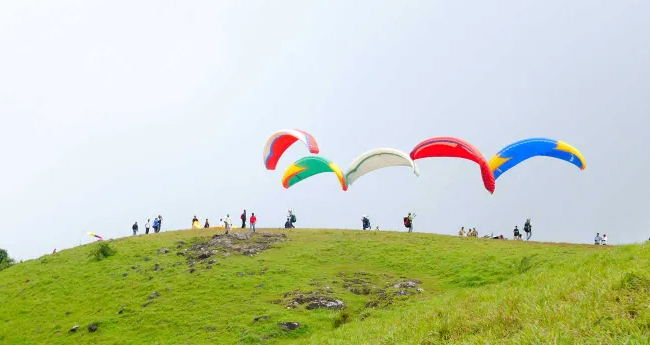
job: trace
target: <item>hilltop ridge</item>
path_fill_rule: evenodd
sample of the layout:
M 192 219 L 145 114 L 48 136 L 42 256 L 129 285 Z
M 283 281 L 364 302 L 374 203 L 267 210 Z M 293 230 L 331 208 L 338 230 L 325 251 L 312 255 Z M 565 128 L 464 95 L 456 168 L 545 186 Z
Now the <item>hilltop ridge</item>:
M 222 229 L 182 230 L 106 241 L 117 253 L 98 262 L 87 256 L 97 243 L 77 247 L 15 265 L 0 273 L 0 304 L 3 308 L 0 336 L 1 344 L 449 344 L 523 344 L 648 343 L 650 331 L 650 287 L 649 250 L 647 245 L 597 246 L 492 240 L 417 233 L 299 229 L 260 229 L 253 236 L 243 229 L 224 236 Z

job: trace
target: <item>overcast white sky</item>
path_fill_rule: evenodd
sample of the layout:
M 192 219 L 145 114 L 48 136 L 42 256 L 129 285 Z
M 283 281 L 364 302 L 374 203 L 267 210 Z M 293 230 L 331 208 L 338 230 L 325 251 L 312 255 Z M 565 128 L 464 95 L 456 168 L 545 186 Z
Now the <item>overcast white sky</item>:
M 5 1 L 0 2 L 0 153 L 0 246 L 17 259 L 26 259 L 94 240 L 85 234 L 91 230 L 107 238 L 130 235 L 132 222 L 162 214 L 164 230 L 189 227 L 193 214 L 216 223 L 227 211 L 237 219 L 243 208 L 258 214 L 260 228 L 282 226 L 287 208 L 296 209 L 299 227 L 359 228 L 361 214 L 369 214 L 374 227 L 404 230 L 400 219 L 409 211 L 416 211 L 415 231 L 455 234 L 460 226 L 512 236 L 511 228 L 532 216 L 535 240 L 591 243 L 596 232 L 607 233 L 612 244 L 640 241 L 650 237 L 648 206 L 650 163 L 647 146 L 650 103 L 650 1 L 317 1 Z M 308 153 L 303 146 L 293 146 L 281 160 L 276 171 L 264 170 L 261 151 L 268 136 L 280 128 L 299 128 L 311 132 L 320 143 L 322 155 L 346 169 L 355 156 L 378 147 L 392 147 L 408 153 L 419 141 L 435 136 L 456 136 L 472 142 L 488 159 L 505 145 L 525 137 L 542 136 L 563 140 L 577 147 L 586 156 L 587 170 L 548 157 L 526 161 L 497 179 L 496 192 L 491 196 L 483 187 L 477 164 L 459 159 L 419 160 L 420 178 L 402 166 L 366 174 L 344 193 L 333 174 L 321 174 L 285 190 L 281 185 L 282 172 L 292 162 Z

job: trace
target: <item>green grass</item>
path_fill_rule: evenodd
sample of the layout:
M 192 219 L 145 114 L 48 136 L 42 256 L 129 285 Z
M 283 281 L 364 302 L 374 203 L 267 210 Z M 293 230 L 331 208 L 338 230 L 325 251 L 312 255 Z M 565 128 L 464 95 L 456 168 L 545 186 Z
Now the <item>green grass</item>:
M 221 231 L 188 230 L 120 239 L 109 243 L 116 253 L 98 262 L 88 256 L 96 244 L 78 247 L 18 264 L 0 272 L 0 344 L 528 344 L 650 344 L 650 248 L 644 244 L 613 247 L 488 240 L 413 233 L 323 230 L 286 230 L 289 240 L 251 257 L 235 254 L 228 257 L 218 255 L 211 269 L 196 263 L 196 271 L 191 274 L 184 256 L 177 256 L 177 240 L 188 242 L 184 249 Z M 402 279 L 419 279 L 425 292 L 404 297 L 394 296 L 389 288 L 392 303 L 369 303 L 379 295 L 354 294 L 344 287 L 345 279 L 364 278 L 377 290 Z M 286 308 L 283 294 L 297 290 L 308 292 L 326 287 L 347 304 L 344 310 Z M 278 322 L 300 322 L 301 328 L 284 332 Z M 169 254 L 157 254 L 162 246 L 171 249 Z M 90 333 L 87 328 L 94 322 L 98 331 Z M 67 332 L 74 325 L 81 326 L 76 333 Z M 155 291 L 160 296 L 149 299 Z M 155 264 L 164 269 L 154 271 Z M 254 317 L 267 316 L 257 322 Z

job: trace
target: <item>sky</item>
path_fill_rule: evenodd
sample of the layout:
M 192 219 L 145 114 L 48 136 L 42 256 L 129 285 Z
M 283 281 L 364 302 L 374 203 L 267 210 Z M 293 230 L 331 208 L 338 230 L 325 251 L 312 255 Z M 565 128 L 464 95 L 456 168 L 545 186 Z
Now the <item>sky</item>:
M 417 213 L 413 231 L 455 235 L 461 226 L 476 227 L 480 235 L 493 232 L 512 237 L 513 227 L 532 217 L 533 240 L 592 243 L 596 232 L 607 233 L 611 244 L 640 242 L 650 237 L 648 206 L 650 163 L 647 146 L 650 106 L 650 2 L 646 1 L 355 1 L 6 1 L 0 3 L 0 248 L 21 261 L 93 241 L 87 231 L 109 238 L 129 236 L 135 220 L 143 227 L 148 218 L 163 215 L 163 231 L 190 228 L 193 215 L 217 223 L 227 212 L 237 220 L 243 209 L 258 215 L 258 227 L 282 227 L 288 207 L 296 211 L 298 228 L 360 228 L 363 213 L 382 230 L 406 231 L 401 221 L 408 211 Z M 436 136 L 454 136 L 471 142 L 488 159 L 505 146 L 523 138 L 542 136 L 562 140 L 578 148 L 586 158 L 585 171 L 560 160 L 540 157 L 528 160 L 499 177 L 493 196 L 484 189 L 478 165 L 468 160 L 445 158 L 418 160 L 420 178 L 404 167 L 383 168 L 362 177 L 344 193 L 333 174 L 320 174 L 286 189 L 281 184 L 282 172 L 294 161 L 309 154 L 303 145 L 293 145 L 281 159 L 275 172 L 264 169 L 261 152 L 268 136 L 285 127 L 308 130 L 318 141 L 322 154 L 345 170 L 359 154 L 382 146 L 409 152 L 421 141 Z

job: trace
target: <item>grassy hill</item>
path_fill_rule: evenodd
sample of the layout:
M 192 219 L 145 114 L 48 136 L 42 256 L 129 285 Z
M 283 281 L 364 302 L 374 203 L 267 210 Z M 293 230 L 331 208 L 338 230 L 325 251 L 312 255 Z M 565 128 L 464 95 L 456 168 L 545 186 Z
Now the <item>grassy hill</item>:
M 116 254 L 98 262 L 87 256 L 97 244 L 82 246 L 19 264 L 0 272 L 0 344 L 644 344 L 650 342 L 650 248 L 644 244 L 612 247 L 489 240 L 414 233 L 326 230 L 259 230 L 287 237 L 220 237 L 206 244 L 221 229 L 176 231 L 109 241 Z M 298 322 L 300 327 L 291 331 L 292 324 L 278 325 L 283 322 Z M 68 331 L 75 325 L 81 326 L 76 332 Z M 168 247 L 169 253 L 158 253 Z

